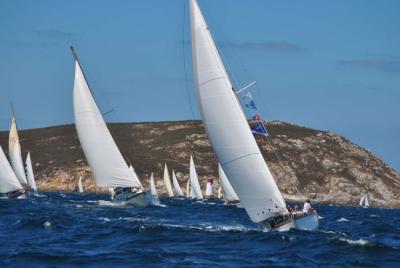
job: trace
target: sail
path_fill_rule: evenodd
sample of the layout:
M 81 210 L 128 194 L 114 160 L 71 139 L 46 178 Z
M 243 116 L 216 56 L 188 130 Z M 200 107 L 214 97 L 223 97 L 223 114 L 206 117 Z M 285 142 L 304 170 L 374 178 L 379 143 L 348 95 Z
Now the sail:
M 19 190 L 23 188 L 20 182 L 16 176 L 5 155 L 3 150 L 1 146 L 0 147 L 0 193 L 4 193 L 3 194 Z
M 121 187 L 140 187 L 126 163 L 123 157 L 109 131 L 96 104 L 85 78 L 83 72 L 75 54 L 75 78 L 73 92 L 73 98 L 75 121 L 76 128 L 81 145 L 83 151 L 90 167 L 97 186 L 110 188 Z
M 369 207 L 368 195 L 365 195 L 365 202 L 364 206 L 367 207 Z
M 186 186 L 186 197 L 189 198 L 190 196 L 190 189 L 191 191 L 190 182 L 190 177 L 187 181 Z
M 141 189 L 145 189 L 144 188 L 139 179 L 132 165 L 130 165 L 129 168 L 133 175 L 134 180 L 136 184 L 140 186 Z
M 189 198 L 190 197 L 192 199 L 204 199 L 201 197 L 202 198 L 197 198 L 196 194 L 193 188 L 192 184 L 190 184 Z
M 11 162 L 11 165 L 15 173 L 15 174 L 22 185 L 27 184 L 27 179 L 25 173 L 23 159 L 22 161 L 21 147 L 18 134 L 15 116 L 13 116 L 10 130 L 9 135 L 9 154 Z
M 37 188 L 34 176 L 32 164 L 31 160 L 30 153 L 28 152 L 26 160 L 26 169 L 27 179 L 29 187 L 32 191 L 37 192 Z
M 174 193 L 172 187 L 170 178 L 167 166 L 167 164 L 165 164 L 164 173 L 164 182 L 167 192 L 167 193 L 169 197 L 173 197 L 174 195 Z
M 222 187 L 221 185 L 218 189 L 218 193 L 217 198 L 220 199 L 222 198 Z
M 214 194 L 213 179 L 208 179 L 207 181 L 205 195 L 207 197 L 213 197 Z
M 363 206 L 364 200 L 366 195 L 364 194 L 361 198 L 359 204 L 361 206 Z
M 82 177 L 79 177 L 78 186 L 79 193 L 83 193 L 83 190 Z
M 190 5 L 193 65 L 197 97 L 205 129 L 214 151 L 226 174 L 233 188 L 239 197 L 250 218 L 254 222 L 260 222 L 281 212 L 287 212 L 286 206 L 281 194 L 251 132 L 247 121 L 233 88 L 203 16 L 196 1 L 191 0 Z
M 173 169 L 172 176 L 172 178 L 174 190 L 176 195 L 179 196 L 184 196 L 183 192 L 182 191 L 178 181 L 175 173 Z
M 229 181 L 224 172 L 224 171 L 219 163 L 218 171 L 219 169 L 219 175 L 223 198 L 227 201 L 238 201 L 239 199 L 237 195 L 229 182 Z
M 190 170 L 191 188 L 193 192 L 193 193 L 197 199 L 203 199 L 203 197 L 202 192 L 200 187 L 198 178 L 194 163 L 192 155 L 190 158 Z
M 151 193 L 154 198 L 158 198 L 158 195 L 157 190 L 155 185 L 153 173 L 151 173 L 150 183 L 150 187 Z

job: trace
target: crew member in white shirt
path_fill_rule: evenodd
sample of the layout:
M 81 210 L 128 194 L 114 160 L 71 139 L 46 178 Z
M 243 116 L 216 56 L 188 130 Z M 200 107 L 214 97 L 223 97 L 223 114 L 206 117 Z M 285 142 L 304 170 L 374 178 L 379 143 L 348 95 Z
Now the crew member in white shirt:
M 312 206 L 311 208 L 310 200 L 308 198 L 304 204 L 303 209 L 303 213 L 308 214 L 312 212 L 313 210 Z

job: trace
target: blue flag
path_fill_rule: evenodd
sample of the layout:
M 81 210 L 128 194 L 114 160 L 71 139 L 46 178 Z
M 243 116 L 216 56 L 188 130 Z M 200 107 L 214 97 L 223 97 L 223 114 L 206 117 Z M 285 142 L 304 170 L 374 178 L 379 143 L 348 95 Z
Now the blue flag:
M 252 133 L 257 135 L 268 136 L 268 133 L 263 123 L 259 122 L 254 126 L 252 127 L 251 128 Z
M 249 91 L 248 93 L 246 93 L 243 97 L 243 99 L 248 100 L 248 103 L 244 105 L 247 107 L 254 110 L 258 110 L 257 109 L 252 96 Z

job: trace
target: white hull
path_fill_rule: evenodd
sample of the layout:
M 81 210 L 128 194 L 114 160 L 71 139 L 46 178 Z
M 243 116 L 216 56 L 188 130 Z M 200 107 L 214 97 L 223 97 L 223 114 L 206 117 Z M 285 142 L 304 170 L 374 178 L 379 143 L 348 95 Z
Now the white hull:
M 312 214 L 297 218 L 296 217 L 294 221 L 295 225 L 295 228 L 301 230 L 314 231 L 318 229 L 319 227 L 319 223 L 318 214 L 316 213 L 312 213 Z
M 122 202 L 127 205 L 130 205 L 142 207 L 146 207 L 152 204 L 152 196 L 150 192 L 130 192 L 128 193 L 123 193 L 114 197 L 113 201 L 118 202 Z

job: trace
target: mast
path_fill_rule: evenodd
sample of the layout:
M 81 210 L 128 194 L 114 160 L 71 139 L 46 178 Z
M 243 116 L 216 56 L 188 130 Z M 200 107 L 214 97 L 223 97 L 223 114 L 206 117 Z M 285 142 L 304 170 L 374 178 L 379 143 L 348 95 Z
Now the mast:
M 241 106 L 233 89 L 232 84 L 226 71 L 207 25 L 196 1 L 191 0 L 190 4 L 193 68 L 197 97 L 205 129 L 214 151 L 234 190 L 237 194 L 251 220 L 256 223 L 275 216 L 280 213 L 287 213 L 286 205 L 269 169 L 253 136 Z

